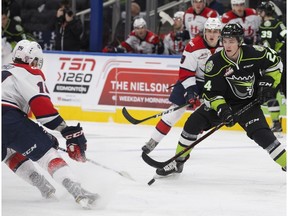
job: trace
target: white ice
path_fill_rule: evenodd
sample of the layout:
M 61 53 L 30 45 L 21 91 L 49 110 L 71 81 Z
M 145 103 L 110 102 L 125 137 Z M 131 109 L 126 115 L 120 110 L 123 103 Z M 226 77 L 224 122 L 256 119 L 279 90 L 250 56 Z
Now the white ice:
M 6 166 L 2 163 L 2 216 L 9 216 L 104 216 L 253 216 L 286 216 L 286 175 L 264 150 L 258 146 L 246 136 L 244 132 L 238 131 L 227 131 L 221 130 L 216 132 L 202 142 L 194 149 L 188 162 L 186 163 L 182 174 L 164 179 L 158 179 L 151 187 L 146 184 L 153 176 L 156 170 L 148 165 L 141 159 L 141 147 L 148 139 L 153 128 L 152 126 L 108 123 L 98 123 L 82 122 L 88 143 L 87 157 L 108 168 L 104 168 L 91 163 L 80 163 L 72 161 L 65 153 L 61 152 L 85 188 L 91 191 L 99 193 L 102 197 L 96 208 L 89 210 L 84 210 L 76 204 L 71 196 L 47 174 L 43 172 L 56 188 L 57 200 L 50 201 L 42 198 L 38 190 L 25 182 L 10 171 Z M 181 128 L 174 128 L 150 156 L 159 161 L 165 161 L 174 155 Z M 117 173 L 124 171 L 134 178 L 134 181 L 125 178 Z M 61 146 L 65 147 L 64 139 L 58 133 L 52 133 L 58 137 Z M 286 147 L 286 137 L 279 139 Z

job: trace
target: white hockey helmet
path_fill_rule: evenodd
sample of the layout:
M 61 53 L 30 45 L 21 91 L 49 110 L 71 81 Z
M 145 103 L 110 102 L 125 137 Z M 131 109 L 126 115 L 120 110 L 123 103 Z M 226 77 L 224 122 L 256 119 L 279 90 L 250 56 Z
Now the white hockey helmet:
M 175 13 L 174 14 L 173 18 L 179 18 L 183 20 L 183 19 L 185 12 L 183 11 L 178 11 Z
M 201 2 L 202 1 L 206 7 L 206 0 L 191 0 L 191 4 L 192 4 L 196 2 Z
M 41 47 L 37 42 L 25 40 L 22 40 L 18 42 L 13 50 L 12 57 L 13 62 L 18 61 L 31 65 L 35 66 L 35 62 L 37 66 L 36 67 L 40 69 L 42 68 L 43 64 L 43 52 Z
M 140 18 L 135 19 L 133 25 L 134 28 L 142 28 L 147 26 L 146 22 L 143 18 L 139 17 Z
M 222 22 L 217 18 L 213 18 L 209 17 L 205 23 L 204 25 L 204 29 L 207 29 L 220 30 L 221 32 L 222 28 Z
M 245 0 L 231 0 L 231 5 L 238 4 L 245 4 Z

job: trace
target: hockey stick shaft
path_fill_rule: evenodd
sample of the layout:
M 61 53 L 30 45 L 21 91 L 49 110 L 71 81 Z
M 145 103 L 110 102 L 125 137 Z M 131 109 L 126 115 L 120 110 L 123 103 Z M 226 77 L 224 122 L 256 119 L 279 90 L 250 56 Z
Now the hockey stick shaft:
M 128 110 L 124 106 L 122 109 L 122 113 L 125 118 L 131 123 L 134 124 L 138 124 L 144 122 L 148 120 L 162 116 L 166 114 L 168 114 L 184 107 L 189 105 L 189 103 L 188 103 L 181 105 L 164 111 L 160 113 L 153 115 L 143 119 L 136 119 L 129 114 Z
M 102 168 L 108 170 L 112 171 L 120 175 L 121 176 L 133 181 L 134 181 L 136 180 L 132 178 L 127 172 L 123 171 L 118 171 L 106 166 L 99 163 L 91 159 L 86 158 L 86 160 L 92 164 L 93 164 Z M 67 150 L 63 148 L 59 147 L 57 148 L 62 151 L 67 153 Z
M 218 130 L 225 125 L 224 123 L 220 123 L 201 137 L 194 142 L 186 148 L 181 151 L 168 160 L 163 162 L 160 162 L 156 161 L 143 152 L 142 153 L 142 159 L 149 165 L 156 168 L 162 168 L 178 158 L 178 157 L 182 155 L 189 150 L 194 147 L 202 141 Z M 233 115 L 235 116 L 239 116 L 241 115 L 255 105 L 259 103 L 259 101 L 260 100 L 256 99 L 254 100 L 245 106 L 240 110 Z

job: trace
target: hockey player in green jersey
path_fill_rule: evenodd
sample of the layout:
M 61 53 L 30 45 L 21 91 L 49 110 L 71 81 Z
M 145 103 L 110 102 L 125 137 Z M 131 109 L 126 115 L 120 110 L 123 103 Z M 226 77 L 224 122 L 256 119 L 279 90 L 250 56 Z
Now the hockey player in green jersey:
M 262 19 L 262 22 L 259 29 L 259 44 L 273 49 L 279 54 L 283 61 L 283 70 L 281 84 L 279 87 L 286 97 L 286 35 L 287 31 L 285 26 L 283 22 L 275 17 L 275 13 L 274 4 L 269 1 L 265 1 L 260 4 L 257 9 L 259 14 Z M 275 132 L 282 132 L 282 129 L 280 117 L 280 108 L 278 100 L 276 99 L 276 95 L 278 91 L 275 91 L 275 94 L 273 98 L 267 102 L 268 110 L 270 112 L 271 118 L 273 122 L 272 131 Z
M 270 99 L 280 82 L 283 66 L 280 58 L 274 50 L 261 46 L 256 45 L 252 46 L 243 45 L 244 31 L 241 25 L 237 23 L 235 24 L 228 24 L 224 26 L 221 32 L 221 39 L 224 49 L 210 57 L 207 62 L 205 68 L 205 78 L 203 96 L 204 100 L 204 104 L 191 114 L 185 124 L 178 143 L 176 154 L 180 152 L 196 140 L 201 131 L 206 131 L 222 122 L 228 127 L 232 127 L 237 122 L 246 132 L 248 137 L 253 140 L 266 151 L 277 164 L 286 172 L 286 151 L 283 145 L 279 142 L 270 128 L 261 109 L 260 105 Z M 158 168 L 155 172 L 159 175 L 165 176 L 172 173 L 181 173 L 183 169 L 184 163 L 189 157 L 190 151 L 187 151 L 172 162 L 163 168 Z M 232 115 L 257 98 L 261 102 L 251 107 L 248 112 L 244 112 L 238 116 Z

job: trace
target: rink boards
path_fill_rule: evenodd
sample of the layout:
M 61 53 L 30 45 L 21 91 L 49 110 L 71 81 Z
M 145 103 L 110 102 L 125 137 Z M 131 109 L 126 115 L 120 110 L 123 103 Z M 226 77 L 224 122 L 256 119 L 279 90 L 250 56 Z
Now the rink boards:
M 129 123 L 123 116 L 121 111 L 124 106 L 128 109 L 132 116 L 138 119 L 142 119 L 163 111 L 170 106 L 168 99 L 172 89 L 168 88 L 175 83 L 178 77 L 178 71 L 180 56 L 146 55 L 120 54 L 94 53 L 62 52 L 45 52 L 45 59 L 43 69 L 46 77 L 47 85 L 52 100 L 63 117 L 68 120 L 73 120 L 99 122 Z M 279 101 L 281 105 L 281 112 L 283 129 L 286 133 L 286 108 L 285 101 L 281 95 L 279 95 Z M 192 111 L 187 111 L 176 125 L 182 127 Z M 152 119 L 141 124 L 155 125 L 159 119 Z M 237 130 L 241 129 L 237 124 L 231 130 Z M 267 114 L 267 108 L 263 107 L 265 114 Z M 270 121 L 269 114 L 267 116 L 268 123 Z

